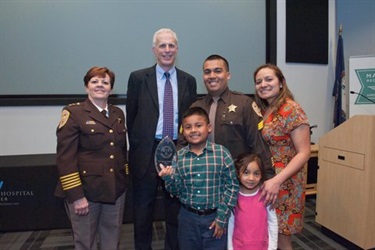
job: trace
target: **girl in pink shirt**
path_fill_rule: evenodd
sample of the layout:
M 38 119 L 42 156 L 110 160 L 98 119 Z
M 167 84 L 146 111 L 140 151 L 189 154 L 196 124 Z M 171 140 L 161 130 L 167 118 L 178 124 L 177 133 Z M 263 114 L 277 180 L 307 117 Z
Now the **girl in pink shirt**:
M 260 158 L 255 154 L 250 154 L 246 153 L 239 156 L 235 162 L 236 171 L 240 184 L 240 191 L 238 195 L 238 202 L 231 215 L 228 227 L 228 249 L 241 250 L 259 250 L 263 249 L 266 250 L 277 249 L 278 226 L 276 212 L 269 206 L 265 206 L 263 201 L 260 201 L 260 194 L 259 189 L 262 183 L 264 175 L 264 167 Z

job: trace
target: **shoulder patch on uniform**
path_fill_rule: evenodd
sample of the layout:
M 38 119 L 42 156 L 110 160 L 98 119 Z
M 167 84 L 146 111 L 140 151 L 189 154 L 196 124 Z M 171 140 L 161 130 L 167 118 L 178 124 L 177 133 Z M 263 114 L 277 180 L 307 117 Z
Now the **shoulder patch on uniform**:
M 60 129 L 61 128 L 65 125 L 69 118 L 70 114 L 70 112 L 68 110 L 64 109 L 61 114 L 61 116 L 58 128 Z
M 253 109 L 258 116 L 263 117 L 261 113 L 260 109 L 257 105 L 255 101 L 253 101 L 252 104 L 251 103 Z

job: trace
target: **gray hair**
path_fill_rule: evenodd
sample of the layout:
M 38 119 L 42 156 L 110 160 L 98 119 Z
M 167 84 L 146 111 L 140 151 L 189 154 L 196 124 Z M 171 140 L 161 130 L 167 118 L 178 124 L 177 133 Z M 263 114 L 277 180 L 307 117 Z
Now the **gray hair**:
M 162 28 L 158 30 L 154 33 L 153 38 L 153 47 L 155 47 L 157 43 L 157 39 L 160 34 L 163 33 L 168 33 L 172 34 L 172 35 L 174 38 L 176 42 L 176 45 L 178 45 L 178 39 L 176 34 L 172 29 L 168 28 Z

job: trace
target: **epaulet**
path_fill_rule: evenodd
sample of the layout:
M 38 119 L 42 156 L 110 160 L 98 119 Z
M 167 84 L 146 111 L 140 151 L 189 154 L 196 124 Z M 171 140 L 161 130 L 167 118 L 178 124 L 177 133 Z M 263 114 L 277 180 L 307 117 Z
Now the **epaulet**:
M 196 99 L 196 101 L 201 100 L 207 97 L 205 96 L 207 95 L 202 95 L 204 96 L 198 96 Z
M 68 110 L 75 107 L 79 107 L 83 105 L 83 103 L 79 102 L 75 102 L 77 103 L 72 103 L 67 105 L 67 106 L 63 108 L 61 115 L 60 121 L 59 122 L 58 129 L 61 129 L 66 124 L 69 119 L 71 110 Z
M 66 106 L 70 107 L 81 106 L 84 104 L 81 102 L 75 102 L 77 103 L 72 103 Z
M 237 95 L 244 95 L 244 93 L 239 91 L 232 91 L 232 94 Z
M 121 108 L 115 105 L 109 104 L 108 103 L 108 107 L 112 107 L 110 108 L 117 110 L 123 110 Z

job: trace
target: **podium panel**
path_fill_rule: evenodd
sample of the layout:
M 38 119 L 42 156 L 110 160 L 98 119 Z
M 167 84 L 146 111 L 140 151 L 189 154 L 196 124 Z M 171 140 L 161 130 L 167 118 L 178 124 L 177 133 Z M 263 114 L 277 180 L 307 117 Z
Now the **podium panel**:
M 316 210 L 316 222 L 344 238 L 365 249 L 375 248 L 375 179 L 375 115 L 357 115 L 342 124 L 329 132 L 319 139 L 318 176 L 318 186 Z

